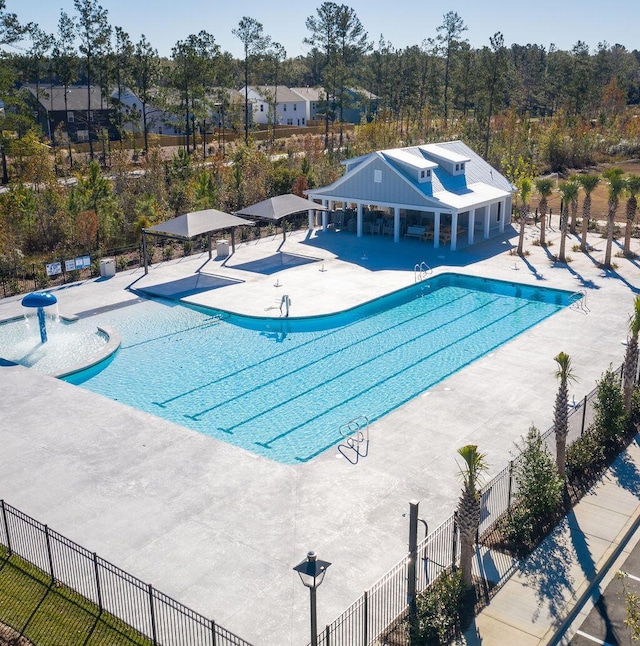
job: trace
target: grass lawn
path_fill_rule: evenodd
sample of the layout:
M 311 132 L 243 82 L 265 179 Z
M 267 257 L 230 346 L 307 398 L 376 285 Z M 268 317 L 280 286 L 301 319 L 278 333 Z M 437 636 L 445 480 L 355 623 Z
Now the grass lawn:
M 0 545 L 0 622 L 10 626 L 27 639 L 38 646 L 64 646 L 83 645 L 90 646 L 151 645 L 150 641 L 108 613 L 101 613 L 96 605 L 62 585 L 51 585 L 50 579 L 46 574 L 15 555 L 7 557 L 6 549 Z M 0 644 L 9 642 L 3 642 L 0 636 Z

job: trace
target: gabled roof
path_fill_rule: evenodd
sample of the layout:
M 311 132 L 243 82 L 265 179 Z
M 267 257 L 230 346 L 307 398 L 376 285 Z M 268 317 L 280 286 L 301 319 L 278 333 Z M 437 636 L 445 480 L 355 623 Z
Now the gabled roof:
M 305 99 L 295 92 L 291 91 L 287 86 L 281 85 L 277 85 L 277 99 L 278 103 L 295 103 L 304 101 Z M 272 100 L 276 95 L 276 86 L 249 86 L 249 90 L 252 90 L 265 100 Z
M 419 170 L 424 170 L 437 168 L 438 164 L 422 156 L 413 155 L 408 151 L 404 149 L 393 149 L 389 150 L 381 151 L 382 155 L 390 159 Z
M 299 95 L 306 101 L 319 102 L 324 100 L 325 96 L 325 89 L 321 87 L 315 88 L 307 86 L 305 87 L 298 87 L 290 88 L 291 91 Z
M 453 141 L 441 143 L 379 151 L 344 162 L 348 172 L 330 186 L 306 191 L 310 197 L 350 201 L 349 199 L 381 204 L 399 204 L 424 208 L 448 208 L 460 211 L 508 196 L 516 189 L 507 179 L 461 141 Z M 431 169 L 431 182 L 419 183 L 412 169 Z M 454 175 L 447 169 L 451 163 L 465 162 L 464 172 Z M 374 171 L 381 171 L 386 178 L 383 182 L 373 182 Z
M 32 94 L 47 111 L 65 111 L 65 91 L 66 93 L 66 109 L 70 111 L 79 111 L 88 109 L 88 90 L 87 86 L 70 86 L 65 90 L 65 86 L 56 86 L 40 85 L 38 93 L 35 85 L 25 84 L 22 87 Z M 91 86 L 91 110 L 108 109 L 110 108 L 108 97 L 102 95 L 100 88 L 96 86 Z

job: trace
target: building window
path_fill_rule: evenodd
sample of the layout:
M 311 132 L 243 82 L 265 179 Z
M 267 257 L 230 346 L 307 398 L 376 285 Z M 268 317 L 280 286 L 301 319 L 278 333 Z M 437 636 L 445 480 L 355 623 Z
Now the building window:
M 427 178 L 431 177 L 431 170 L 427 170 Z
M 455 170 L 458 171 L 460 170 L 459 164 L 456 164 L 455 166 Z
M 260 104 L 260 111 L 263 112 L 264 112 L 264 104 Z
M 304 127 L 305 123 L 305 118 L 302 118 L 302 124 Z
M 380 170 L 374 170 L 374 183 L 382 183 L 382 171 Z
M 297 111 L 297 104 L 294 103 L 293 108 L 294 111 Z
M 67 122 L 70 123 L 74 123 L 74 112 L 70 111 L 68 111 L 67 114 Z
M 293 119 L 289 118 L 288 120 L 287 118 L 287 125 L 293 125 Z
M 316 103 L 314 102 L 311 103 L 311 107 L 314 111 L 316 108 Z
M 420 178 L 425 178 L 426 174 L 424 170 L 421 170 L 420 173 Z
M 285 104 L 287 103 L 283 104 L 283 111 L 285 111 L 286 113 L 287 109 L 287 104 Z
M 463 171 L 464 171 L 464 164 L 463 162 L 460 166 L 460 170 Z

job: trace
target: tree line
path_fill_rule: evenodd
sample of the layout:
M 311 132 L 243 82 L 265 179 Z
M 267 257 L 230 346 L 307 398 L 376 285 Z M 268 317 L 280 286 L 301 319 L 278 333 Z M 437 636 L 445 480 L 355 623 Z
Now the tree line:
M 326 89 L 326 140 L 329 120 L 340 121 L 348 100 L 347 88 L 354 85 L 377 95 L 381 117 L 393 120 L 398 136 L 412 142 L 430 129 L 448 132 L 455 124 L 466 140 L 477 140 L 486 159 L 490 152 L 492 120 L 509 109 L 521 116 L 543 118 L 562 111 L 571 117 L 607 120 L 620 114 L 626 105 L 640 103 L 640 51 L 601 41 L 593 52 L 581 39 L 568 51 L 535 44 L 505 46 L 502 33 L 496 32 L 483 47 L 473 49 L 465 35 L 468 29 L 461 16 L 450 10 L 433 34 L 417 44 L 398 49 L 382 35 L 375 44 L 354 10 L 347 5 L 324 1 L 305 21 L 306 34 L 301 40 L 311 48 L 307 56 L 288 57 L 284 47 L 264 32 L 263 24 L 251 17 L 243 17 L 232 33 L 242 44 L 243 57 L 239 60 L 220 48 L 213 33 L 203 30 L 175 42 L 170 58 L 162 58 L 144 35 L 135 44 L 121 27 L 110 25 L 107 11 L 95 0 L 74 0 L 74 16 L 61 11 L 56 33 L 47 33 L 35 23 L 21 24 L 18 14 L 8 13 L 0 0 L 0 45 L 27 44 L 23 52 L 3 55 L 0 95 L 9 100 L 18 82 L 34 83 L 45 94 L 47 84 L 97 84 L 106 91 L 116 89 L 111 101 L 119 109 L 124 88 L 129 86 L 141 99 L 142 107 L 135 115 L 115 110 L 116 125 L 121 132 L 128 117 L 146 134 L 149 102 L 163 102 L 180 115 L 184 132 L 195 147 L 195 132 L 207 126 L 207 109 L 213 101 L 224 109 L 230 98 L 222 89 L 255 85 L 322 86 Z M 244 139 L 249 140 L 249 101 L 245 94 Z
M 177 41 L 169 58 L 161 58 L 144 34 L 136 44 L 123 29 L 110 25 L 107 11 L 95 0 L 74 0 L 74 15 L 61 12 L 56 33 L 47 35 L 37 24 L 25 24 L 0 1 L 0 45 L 28 44 L 28 48 L 0 57 L 0 96 L 6 109 L 0 112 L 0 153 L 9 191 L 0 195 L 0 263 L 13 268 L 24 258 L 44 259 L 54 254 L 95 252 L 136 243 L 141 228 L 194 209 L 209 208 L 232 211 L 274 195 L 329 184 L 342 174 L 340 160 L 386 148 L 460 138 L 520 187 L 525 176 L 530 186 L 539 173 L 586 167 L 610 156 L 618 157 L 640 153 L 640 121 L 633 108 L 639 98 L 640 52 L 602 43 L 594 53 L 581 41 L 569 52 L 535 45 L 505 47 L 503 35 L 497 32 L 486 47 L 472 49 L 465 37 L 467 28 L 459 14 L 449 11 L 433 34 L 421 44 L 400 49 L 382 38 L 374 45 L 353 8 L 325 1 L 306 19 L 304 41 L 311 47 L 309 54 L 291 59 L 254 18 L 244 17 L 232 32 L 243 46 L 240 60 L 221 50 L 213 34 L 202 31 Z M 188 143 L 169 158 L 145 135 L 145 153 L 135 167 L 143 173 L 132 177 L 130 155 L 116 142 L 100 160 L 109 166 L 108 173 L 94 162 L 93 139 L 87 160 L 79 153 L 70 167 L 72 147 L 53 146 L 39 129 L 20 89 L 28 81 L 45 94 L 52 84 L 68 88 L 77 83 L 108 88 L 115 108 L 127 86 L 140 98 L 140 111 L 113 110 L 117 128 L 123 137 L 129 120 L 147 135 L 149 105 L 165 101 L 179 116 Z M 238 129 L 244 141 L 224 150 L 196 150 L 196 132 L 206 128 L 211 104 L 224 111 L 228 88 L 258 84 L 298 86 L 321 85 L 328 91 L 323 137 L 303 136 L 259 146 L 252 138 L 247 94 Z M 347 133 L 340 125 L 350 87 L 360 87 L 377 94 L 379 107 L 372 120 Z M 74 185 L 60 183 L 58 178 L 72 174 L 78 179 Z

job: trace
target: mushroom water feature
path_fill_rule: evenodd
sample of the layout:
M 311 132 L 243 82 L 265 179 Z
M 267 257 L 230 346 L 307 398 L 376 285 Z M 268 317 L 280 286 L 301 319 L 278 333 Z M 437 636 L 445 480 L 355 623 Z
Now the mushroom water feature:
M 34 292 L 27 295 L 23 298 L 21 303 L 23 307 L 32 308 L 37 308 L 37 315 L 38 319 L 41 342 L 43 344 L 47 342 L 46 317 L 44 308 L 50 306 L 57 304 L 57 298 L 52 294 L 48 292 Z
M 120 346 L 120 336 L 116 329 L 102 323 L 98 323 L 90 317 L 79 317 L 74 314 L 63 316 L 58 311 L 58 299 L 50 292 L 38 291 L 27 295 L 20 301 L 25 310 L 24 316 L 10 318 L 0 322 L 0 367 L 7 367 L 18 364 L 55 377 L 63 377 L 78 383 L 106 367 Z M 37 310 L 37 317 L 33 315 L 33 310 Z M 38 322 L 37 329 L 35 323 L 36 317 Z

